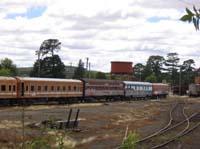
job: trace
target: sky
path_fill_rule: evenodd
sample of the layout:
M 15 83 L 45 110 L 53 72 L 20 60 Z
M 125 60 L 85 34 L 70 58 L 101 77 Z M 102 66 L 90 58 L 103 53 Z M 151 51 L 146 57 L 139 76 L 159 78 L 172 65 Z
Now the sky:
M 47 39 L 58 39 L 61 43 L 61 50 L 57 53 L 66 65 L 70 65 L 77 66 L 80 58 L 85 62 L 88 56 L 91 65 L 91 69 L 106 72 L 110 72 L 111 66 L 111 61 L 130 61 L 134 64 L 139 63 L 145 64 L 150 55 L 159 55 L 166 58 L 168 53 L 174 52 L 178 53 L 180 60 L 180 64 L 184 61 L 190 59 L 195 59 L 196 67 L 200 67 L 200 31 L 196 31 L 193 25 L 179 20 L 185 13 L 185 7 L 192 8 L 193 5 L 200 9 L 200 0 L 0 0 L 0 59 L 9 58 L 19 67 L 29 67 L 33 65 L 37 58 L 35 51 L 39 49 L 43 41 Z

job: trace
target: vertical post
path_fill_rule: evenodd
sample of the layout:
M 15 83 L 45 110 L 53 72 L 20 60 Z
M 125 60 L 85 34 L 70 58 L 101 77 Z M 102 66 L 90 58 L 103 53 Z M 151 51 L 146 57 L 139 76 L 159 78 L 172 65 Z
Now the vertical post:
M 74 126 L 73 126 L 74 128 L 77 124 L 77 122 L 79 114 L 80 109 L 78 109 L 76 115 L 75 121 L 74 122 Z
M 25 121 L 25 108 L 24 101 L 22 98 L 22 149 L 25 149 L 25 123 L 24 125 Z
M 41 70 L 40 66 L 41 68 L 40 64 L 41 66 L 40 61 L 40 53 L 38 56 L 39 65 L 38 68 L 38 77 L 40 77 L 40 68 Z
M 72 112 L 72 110 L 71 108 L 68 116 L 68 120 L 66 124 L 66 128 L 70 127 L 69 126 L 71 116 Z
M 179 95 L 181 95 L 181 83 L 182 85 L 181 80 L 181 76 L 182 70 L 182 66 L 180 66 L 180 70 L 179 81 Z
M 87 56 L 86 61 L 86 77 L 87 79 L 89 74 L 88 73 L 88 66 L 89 58 Z
M 88 70 L 88 64 L 89 58 L 87 56 L 86 61 L 86 70 Z
M 40 66 L 41 68 L 40 64 L 41 66 L 40 61 L 40 56 L 41 52 L 40 49 L 36 51 L 36 55 L 38 55 L 38 77 L 40 77 Z
M 72 62 L 70 62 L 70 72 L 72 72 Z M 73 75 L 72 74 L 74 73 L 71 73 L 70 76 L 72 79 Z
M 89 61 L 89 71 L 88 78 L 90 78 L 90 73 L 91 67 L 91 63 Z

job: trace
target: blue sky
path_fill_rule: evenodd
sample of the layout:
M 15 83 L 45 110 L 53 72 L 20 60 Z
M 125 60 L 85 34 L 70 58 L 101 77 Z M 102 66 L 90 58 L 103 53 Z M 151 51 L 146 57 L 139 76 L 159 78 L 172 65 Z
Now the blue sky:
M 81 58 L 84 62 L 88 56 L 92 69 L 106 72 L 110 72 L 110 61 L 129 61 L 134 63 L 132 64 L 141 63 L 145 64 L 149 56 L 154 55 L 160 55 L 166 58 L 167 53 L 174 52 L 178 52 L 181 64 L 186 59 L 194 59 L 196 63 L 196 67 L 200 67 L 200 61 L 197 55 L 200 52 L 199 47 L 199 32 L 195 31 L 193 25 L 178 20 L 184 13 L 186 7 L 192 8 L 194 3 L 200 9 L 200 4 L 199 0 L 150 0 L 86 0 L 82 1 L 78 0 L 22 0 L 18 1 L 14 0 L 2 0 L 0 3 L 0 48 L 1 58 L 10 58 L 19 67 L 31 67 L 37 58 L 34 51 L 38 50 L 42 42 L 47 39 L 54 38 L 59 39 L 61 43 L 61 49 L 58 53 L 65 64 L 76 66 Z
M 24 13 L 15 13 L 7 14 L 7 18 L 10 19 L 15 19 L 17 17 L 25 17 L 29 19 L 40 17 L 45 11 L 47 8 L 48 7 L 42 6 L 40 7 L 34 7 L 30 8 Z
M 154 16 L 156 17 L 151 17 L 146 20 L 153 23 L 154 23 L 164 20 L 169 20 L 169 18 L 167 17 L 158 17 Z

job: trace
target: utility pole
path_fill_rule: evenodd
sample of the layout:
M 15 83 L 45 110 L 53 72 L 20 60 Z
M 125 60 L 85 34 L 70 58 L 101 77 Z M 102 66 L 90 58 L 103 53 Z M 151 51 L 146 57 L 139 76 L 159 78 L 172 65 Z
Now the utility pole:
M 69 70 L 70 74 L 69 72 L 71 79 L 73 77 L 74 71 L 72 73 L 72 62 L 70 62 L 70 72 Z
M 86 70 L 88 70 L 88 66 L 89 58 L 87 56 L 86 61 Z
M 91 68 L 90 70 L 91 66 L 91 63 L 89 61 L 89 69 L 88 78 L 90 78 L 90 72 Z
M 38 77 L 40 77 L 40 68 L 41 70 L 40 66 L 41 68 L 40 64 L 41 66 L 40 61 L 41 61 L 40 58 L 41 51 L 39 50 L 37 50 L 36 53 L 37 56 L 38 54 Z
M 88 73 L 88 68 L 89 58 L 87 56 L 86 61 L 86 77 L 87 79 L 89 74 Z
M 181 84 L 182 80 L 181 81 L 182 77 L 181 79 L 182 75 L 181 77 L 182 74 L 182 66 L 180 66 L 180 70 L 179 79 L 179 95 L 181 95 L 181 86 L 182 82 Z

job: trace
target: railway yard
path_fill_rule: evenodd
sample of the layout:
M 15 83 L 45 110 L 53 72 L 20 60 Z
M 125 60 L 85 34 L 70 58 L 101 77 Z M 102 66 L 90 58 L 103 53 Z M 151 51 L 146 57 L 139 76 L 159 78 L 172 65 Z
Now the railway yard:
M 200 145 L 200 113 L 199 115 L 200 107 L 200 98 L 191 98 L 185 97 L 171 96 L 166 99 L 132 101 L 96 103 L 85 103 L 65 105 L 39 105 L 23 107 L 0 107 L 0 146 L 3 148 L 28 148 L 28 145 L 36 143 L 47 144 L 52 148 L 56 148 L 59 143 L 69 148 L 92 148 L 96 149 L 107 148 L 109 149 L 120 148 L 124 138 L 126 130 L 131 131 L 139 135 L 139 139 L 136 143 L 136 148 L 140 149 L 153 148 L 166 148 L 175 149 L 179 148 L 184 149 L 198 149 Z M 67 129 L 43 128 L 41 122 L 46 121 L 63 121 L 67 120 L 70 109 L 72 109 L 71 120 L 75 119 L 77 110 L 80 109 L 78 120 L 78 127 Z

